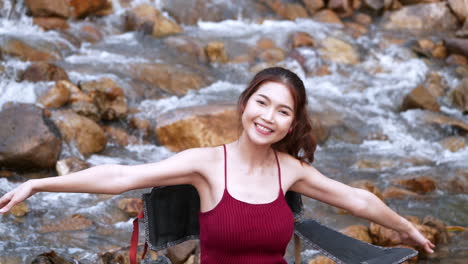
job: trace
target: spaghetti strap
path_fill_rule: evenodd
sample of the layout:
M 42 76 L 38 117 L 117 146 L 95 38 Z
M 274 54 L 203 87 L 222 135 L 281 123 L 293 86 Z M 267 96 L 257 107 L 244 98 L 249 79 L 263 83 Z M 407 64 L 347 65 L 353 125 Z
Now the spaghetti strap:
M 224 152 L 224 170 L 225 186 L 225 190 L 227 190 L 227 155 L 226 146 L 227 145 L 223 144 Z
M 274 152 L 275 157 L 277 165 L 278 170 L 279 184 L 280 190 L 282 190 L 281 177 L 281 169 L 279 161 L 277 154 L 275 150 L 273 150 Z

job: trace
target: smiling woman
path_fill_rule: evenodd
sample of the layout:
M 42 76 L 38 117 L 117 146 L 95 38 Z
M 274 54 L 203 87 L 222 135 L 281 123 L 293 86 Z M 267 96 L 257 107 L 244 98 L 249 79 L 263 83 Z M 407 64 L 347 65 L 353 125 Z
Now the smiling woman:
M 56 192 L 80 192 L 116 194 L 139 188 L 189 184 L 194 186 L 200 198 L 200 210 L 199 214 L 201 259 L 202 264 L 229 263 L 258 264 L 287 263 L 284 257 L 286 247 L 293 234 L 294 218 L 285 198 L 286 191 L 293 191 L 346 210 L 354 214 L 395 230 L 404 238 L 431 253 L 434 245 L 419 232 L 412 224 L 389 208 L 378 198 L 370 192 L 348 186 L 325 176 L 312 166 L 316 145 L 307 110 L 307 99 L 303 83 L 297 75 L 286 69 L 276 67 L 263 70 L 256 75 L 239 98 L 238 107 L 243 129 L 239 139 L 222 146 L 185 150 L 165 160 L 146 164 L 128 166 L 120 165 L 101 165 L 65 176 L 29 180 L 0 198 L 0 213 L 6 213 L 16 204 L 41 191 Z M 377 259 L 373 263 L 397 263 L 393 261 Z

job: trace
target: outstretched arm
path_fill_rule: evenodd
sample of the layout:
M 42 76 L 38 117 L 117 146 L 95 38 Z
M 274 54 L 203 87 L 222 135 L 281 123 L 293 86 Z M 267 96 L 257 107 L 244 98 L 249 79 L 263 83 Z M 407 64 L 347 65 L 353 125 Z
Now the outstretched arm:
M 4 213 L 10 210 L 13 206 L 26 199 L 38 192 L 67 192 L 90 193 L 118 194 L 129 190 L 157 186 L 184 184 L 194 184 L 201 179 L 200 169 L 200 156 L 203 155 L 203 151 L 199 149 L 191 149 L 179 153 L 165 160 L 158 162 L 146 164 L 129 166 L 125 165 L 101 165 L 77 172 L 62 176 L 30 180 L 22 184 L 4 195 L 0 199 L 0 213 Z
M 331 179 L 323 175 L 312 166 L 304 164 L 298 172 L 300 176 L 298 180 L 292 185 L 290 189 L 312 198 L 346 210 L 357 216 L 367 219 L 376 223 L 392 229 L 398 231 L 404 239 L 408 238 L 418 245 L 424 248 L 428 253 L 432 253 L 435 246 L 418 231 L 412 223 L 396 213 L 387 206 L 377 197 L 373 194 L 365 190 L 351 187 L 340 182 Z

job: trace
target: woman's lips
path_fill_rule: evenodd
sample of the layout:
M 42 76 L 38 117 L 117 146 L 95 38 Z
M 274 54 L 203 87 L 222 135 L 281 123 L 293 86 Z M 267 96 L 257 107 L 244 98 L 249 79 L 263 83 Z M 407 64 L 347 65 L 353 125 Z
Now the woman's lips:
M 263 135 L 268 135 L 272 134 L 273 130 L 263 125 L 256 123 L 255 122 L 255 127 L 257 131 Z

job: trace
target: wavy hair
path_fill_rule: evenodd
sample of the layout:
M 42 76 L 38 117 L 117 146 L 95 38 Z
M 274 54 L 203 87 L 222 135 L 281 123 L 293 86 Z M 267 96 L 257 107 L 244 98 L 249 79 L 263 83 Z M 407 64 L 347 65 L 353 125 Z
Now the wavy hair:
M 312 132 L 312 124 L 307 109 L 307 98 L 304 85 L 302 81 L 296 74 L 289 70 L 279 67 L 271 67 L 263 70 L 257 73 L 250 82 L 247 88 L 241 94 L 238 101 L 238 108 L 239 116 L 242 116 L 249 99 L 259 88 L 263 83 L 270 82 L 274 82 L 282 84 L 287 87 L 293 98 L 294 102 L 294 118 L 292 126 L 292 131 L 279 141 L 273 144 L 272 148 L 278 151 L 285 152 L 293 156 L 303 162 L 308 162 L 312 163 L 314 159 L 314 154 L 317 145 L 316 140 Z

